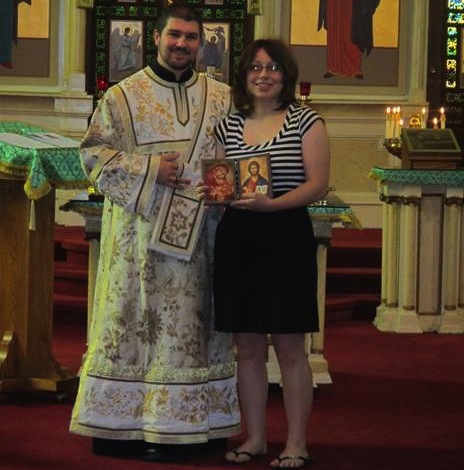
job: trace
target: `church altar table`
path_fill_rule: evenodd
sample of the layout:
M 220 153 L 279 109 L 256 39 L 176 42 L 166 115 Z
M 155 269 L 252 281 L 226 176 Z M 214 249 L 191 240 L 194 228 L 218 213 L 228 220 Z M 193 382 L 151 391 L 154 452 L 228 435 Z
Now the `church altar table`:
M 378 192 L 383 205 L 382 276 L 381 303 L 377 309 L 374 323 L 379 330 L 401 333 L 437 332 L 442 333 L 464 333 L 464 217 L 463 213 L 464 189 L 464 170 L 423 170 L 395 169 L 374 167 L 369 174 L 378 182 Z
M 324 356 L 325 299 L 326 283 L 327 248 L 330 244 L 331 234 L 331 229 L 334 224 L 341 224 L 347 227 L 361 228 L 361 225 L 350 207 L 330 191 L 326 198 L 307 207 L 312 220 L 318 244 L 317 254 L 318 268 L 318 307 L 320 332 L 306 335 L 305 347 L 307 356 L 313 372 L 314 384 L 328 384 L 332 382 L 329 372 L 328 363 Z M 86 236 L 89 241 L 88 320 L 89 326 L 92 313 L 92 305 L 99 254 L 99 239 L 101 227 L 101 215 L 103 203 L 84 198 L 71 200 L 59 208 L 65 211 L 73 211 L 84 217 Z M 268 347 L 267 365 L 270 383 L 281 383 L 281 378 L 276 356 L 273 347 Z M 268 346 L 273 345 L 269 339 Z M 88 337 L 92 332 L 88 329 Z
M 318 300 L 319 332 L 306 335 L 305 345 L 307 357 L 312 369 L 314 386 L 333 383 L 330 375 L 328 362 L 324 355 L 326 286 L 327 250 L 330 245 L 333 224 L 341 224 L 346 227 L 361 228 L 361 224 L 353 212 L 350 206 L 346 204 L 333 192 L 329 192 L 326 198 L 308 206 L 308 211 L 311 217 L 316 238 L 318 243 L 317 252 L 318 276 L 318 290 L 317 294 Z M 280 372 L 274 350 L 269 348 L 267 368 L 270 383 L 281 383 Z
M 49 148 L 26 148 L 9 144 L 1 140 L 1 133 L 10 133 L 25 136 L 31 133 L 47 132 L 43 129 L 25 123 L 0 121 L 0 172 L 25 179 L 24 192 L 30 200 L 37 200 L 55 188 L 70 189 L 86 188 L 89 184 L 81 166 L 78 148 L 59 147 Z
M 52 353 L 54 244 L 55 188 L 84 188 L 89 186 L 81 167 L 77 148 L 28 148 L 13 145 L 1 139 L 2 133 L 26 135 L 31 132 L 47 132 L 40 128 L 23 123 L 0 122 L 0 264 L 2 271 L 0 282 L 0 391 L 23 390 L 43 390 L 61 393 L 75 390 L 78 380 L 71 372 L 59 365 Z
M 103 204 L 103 196 L 99 196 L 97 200 L 90 200 L 88 194 L 79 199 L 74 199 L 69 201 L 60 207 L 60 210 L 67 211 L 71 211 L 76 213 L 83 217 L 85 221 L 85 237 L 89 244 L 88 279 L 87 312 L 87 344 L 89 343 L 90 335 L 90 328 L 92 316 L 95 287 L 100 251 L 100 241 Z

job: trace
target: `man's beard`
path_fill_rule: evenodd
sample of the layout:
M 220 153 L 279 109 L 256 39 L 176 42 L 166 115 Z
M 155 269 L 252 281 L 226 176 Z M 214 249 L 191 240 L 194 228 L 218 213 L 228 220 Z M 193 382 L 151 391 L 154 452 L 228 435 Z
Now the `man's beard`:
M 191 54 L 183 48 L 174 48 L 168 51 L 172 54 L 176 54 L 181 53 L 185 56 L 186 61 L 182 64 L 181 64 L 177 62 L 170 63 L 166 61 L 173 69 L 178 70 L 182 70 L 192 65 L 193 61 L 190 56 Z

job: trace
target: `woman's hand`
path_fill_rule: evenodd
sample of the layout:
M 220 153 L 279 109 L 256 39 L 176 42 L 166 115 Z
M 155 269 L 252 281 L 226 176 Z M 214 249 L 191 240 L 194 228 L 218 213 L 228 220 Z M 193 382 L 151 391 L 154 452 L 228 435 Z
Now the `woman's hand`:
M 242 199 L 232 202 L 231 205 L 233 207 L 239 209 L 255 211 L 264 212 L 269 212 L 273 211 L 273 200 L 266 195 L 261 193 L 253 192 L 255 193 L 248 193 L 242 194 Z

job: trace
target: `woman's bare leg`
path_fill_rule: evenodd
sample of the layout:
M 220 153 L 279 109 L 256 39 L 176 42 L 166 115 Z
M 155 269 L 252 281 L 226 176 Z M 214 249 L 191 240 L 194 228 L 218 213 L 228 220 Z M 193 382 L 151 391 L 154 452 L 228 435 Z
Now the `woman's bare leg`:
M 247 452 L 253 455 L 260 455 L 265 454 L 267 449 L 266 440 L 266 410 L 268 391 L 268 379 L 265 358 L 267 343 L 267 338 L 265 334 L 245 333 L 239 333 L 234 335 L 238 355 L 237 368 L 237 377 L 239 397 L 242 411 L 246 425 L 247 439 L 238 447 L 237 452 Z M 244 462 L 250 460 L 250 456 L 244 454 L 238 455 L 233 452 L 228 452 L 225 460 L 236 462 Z
M 288 431 L 286 445 L 280 456 L 308 456 L 306 440 L 309 419 L 312 407 L 313 395 L 313 389 L 312 372 L 305 354 L 305 334 L 279 334 L 271 336 L 279 364 L 282 379 L 284 404 L 288 425 Z M 271 466 L 278 466 L 286 468 L 297 468 L 302 466 L 304 462 L 300 459 L 288 459 L 280 462 L 276 460 L 271 462 Z

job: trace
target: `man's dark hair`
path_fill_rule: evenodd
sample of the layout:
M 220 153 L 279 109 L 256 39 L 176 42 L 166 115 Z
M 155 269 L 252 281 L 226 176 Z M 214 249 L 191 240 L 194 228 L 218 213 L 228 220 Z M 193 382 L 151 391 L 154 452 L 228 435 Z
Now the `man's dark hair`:
M 160 34 L 166 26 L 167 23 L 170 18 L 178 18 L 188 22 L 193 21 L 198 23 L 201 36 L 203 39 L 203 21 L 201 15 L 190 5 L 178 2 L 179 3 L 173 3 L 164 8 L 156 20 L 155 25 L 155 30 L 157 30 Z
M 278 39 L 259 39 L 252 42 L 244 51 L 241 56 L 239 61 L 232 91 L 234 104 L 237 109 L 247 116 L 251 114 L 254 108 L 253 98 L 248 92 L 246 83 L 250 65 L 253 61 L 258 51 L 263 49 L 281 69 L 282 75 L 282 89 L 279 95 L 280 104 L 277 109 L 285 109 L 290 104 L 296 101 L 295 95 L 296 83 L 298 76 L 298 64 L 289 47 L 282 41 Z

